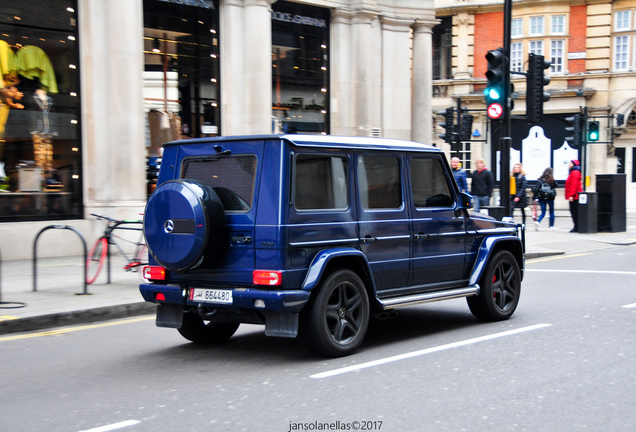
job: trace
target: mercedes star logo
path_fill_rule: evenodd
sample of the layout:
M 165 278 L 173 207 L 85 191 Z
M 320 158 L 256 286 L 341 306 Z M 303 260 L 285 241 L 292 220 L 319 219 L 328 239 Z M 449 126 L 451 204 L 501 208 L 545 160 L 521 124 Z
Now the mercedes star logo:
M 174 229 L 174 221 L 172 220 L 167 220 L 164 224 L 164 231 L 168 234 L 172 233 Z

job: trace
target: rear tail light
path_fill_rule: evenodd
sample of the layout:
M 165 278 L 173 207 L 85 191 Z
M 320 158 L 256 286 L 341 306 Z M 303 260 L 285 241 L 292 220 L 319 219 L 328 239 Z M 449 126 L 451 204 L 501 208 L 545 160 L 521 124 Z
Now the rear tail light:
M 155 295 L 155 299 L 158 301 L 165 301 L 166 299 L 164 294 L 162 293 L 156 293 Z
M 266 285 L 270 286 L 281 285 L 282 281 L 282 271 L 260 270 L 254 270 L 253 273 L 253 283 L 256 285 Z
M 143 278 L 150 280 L 166 280 L 166 269 L 162 267 L 158 266 L 146 266 L 143 270 Z

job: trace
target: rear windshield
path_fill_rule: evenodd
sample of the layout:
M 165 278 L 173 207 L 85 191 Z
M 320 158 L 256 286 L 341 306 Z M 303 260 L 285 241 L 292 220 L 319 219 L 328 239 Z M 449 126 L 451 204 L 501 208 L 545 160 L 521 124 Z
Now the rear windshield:
M 257 157 L 252 155 L 213 158 L 191 158 L 184 160 L 182 178 L 197 180 L 209 186 L 216 192 L 223 204 L 226 211 L 246 212 L 250 210 L 253 204 Z

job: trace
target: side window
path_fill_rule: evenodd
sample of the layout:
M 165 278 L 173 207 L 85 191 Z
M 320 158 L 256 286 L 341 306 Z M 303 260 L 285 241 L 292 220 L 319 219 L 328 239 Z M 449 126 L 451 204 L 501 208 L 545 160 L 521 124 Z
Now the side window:
M 450 207 L 453 203 L 452 197 L 446 176 L 444 175 L 444 171 L 441 160 L 432 158 L 427 158 L 413 157 L 410 161 L 410 179 L 412 187 L 413 199 L 414 206 L 418 208 L 445 207 Z
M 314 154 L 299 154 L 295 160 L 295 164 L 293 184 L 295 208 L 299 210 L 346 210 L 349 206 L 348 170 L 347 158 L 343 156 L 330 156 Z
M 397 157 L 381 156 L 361 156 L 358 161 L 358 183 L 361 205 L 362 209 L 399 209 L 402 205 L 402 200 L 399 159 Z

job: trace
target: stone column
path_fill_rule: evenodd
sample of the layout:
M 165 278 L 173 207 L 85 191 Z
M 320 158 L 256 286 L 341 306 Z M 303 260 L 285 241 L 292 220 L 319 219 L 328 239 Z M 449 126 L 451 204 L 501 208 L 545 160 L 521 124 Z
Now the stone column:
M 114 217 L 131 217 L 143 208 L 146 198 L 145 119 L 143 109 L 143 13 L 142 0 L 80 0 L 78 6 L 79 24 L 82 101 L 83 181 L 85 207 L 87 213 L 101 207 L 109 207 L 109 210 L 98 210 Z
M 330 79 L 329 93 L 330 97 L 331 133 L 335 135 L 355 135 L 355 128 L 353 128 L 353 119 L 350 102 L 352 98 L 352 65 L 351 58 L 352 54 L 351 37 L 351 9 L 337 8 L 332 10 L 332 18 L 330 28 L 330 36 L 331 44 L 329 48 L 330 57 L 329 61 L 330 69 L 329 75 Z
M 382 95 L 381 103 L 382 117 L 382 136 L 386 138 L 393 138 L 411 140 L 412 119 L 411 114 L 412 99 L 411 80 L 411 46 L 410 29 L 415 19 L 405 19 L 381 17 L 382 27 Z
M 276 0 L 227 0 L 221 2 L 221 54 L 222 134 L 226 135 L 271 133 L 272 94 L 271 71 L 271 4 Z
M 419 19 L 413 27 L 414 32 L 413 37 L 413 97 L 412 120 L 413 126 L 411 140 L 427 144 L 432 144 L 432 66 L 433 53 L 432 52 L 432 28 L 435 23 L 432 21 L 421 21 Z
M 379 43 L 374 43 L 373 23 L 378 17 L 378 13 L 373 11 L 360 9 L 355 11 L 352 17 L 352 43 L 351 59 L 353 70 L 353 82 L 351 108 L 353 112 L 353 120 L 358 129 L 353 133 L 358 136 L 371 136 L 372 128 L 379 126 L 379 118 L 374 123 L 374 113 L 379 111 L 379 97 L 374 97 L 373 73 L 374 69 L 374 51 L 377 58 L 378 56 Z

